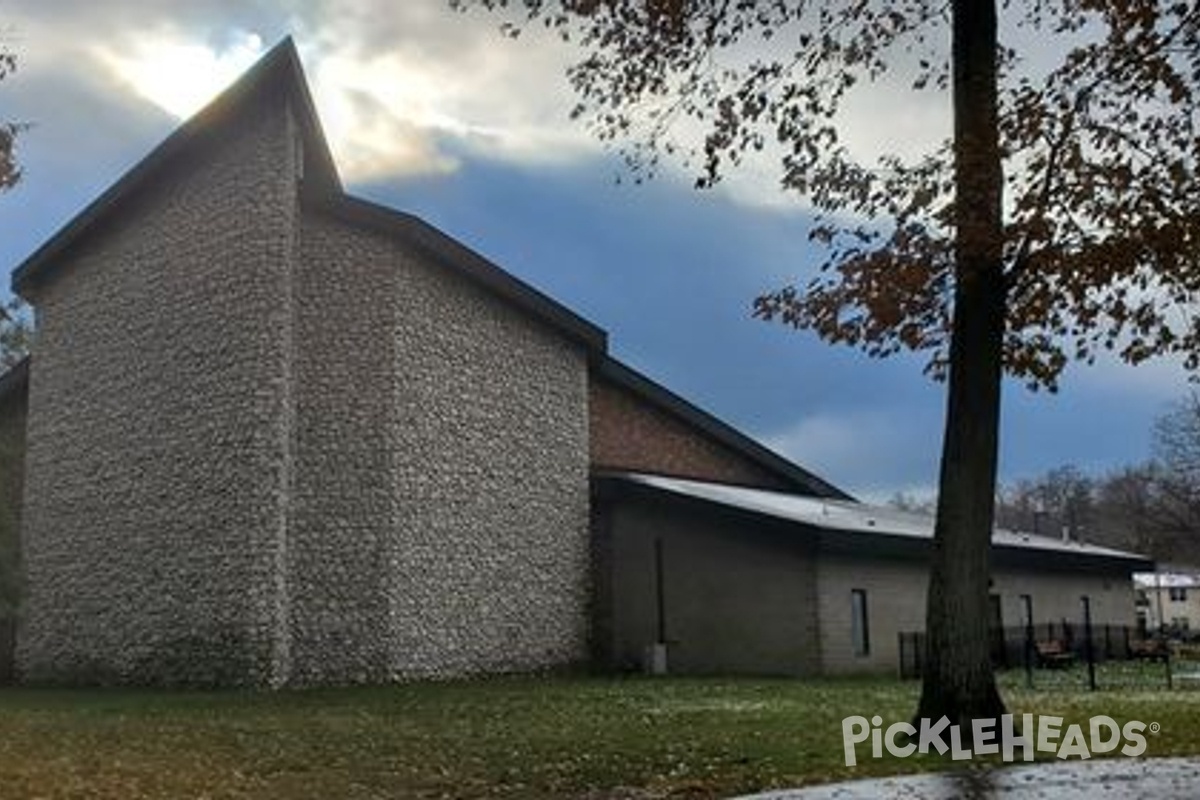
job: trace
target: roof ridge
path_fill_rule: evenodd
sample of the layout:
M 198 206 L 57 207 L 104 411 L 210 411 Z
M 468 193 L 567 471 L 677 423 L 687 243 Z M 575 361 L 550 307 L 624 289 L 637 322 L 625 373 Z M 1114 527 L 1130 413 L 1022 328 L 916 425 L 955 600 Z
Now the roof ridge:
M 20 294 L 54 269 L 61 257 L 179 156 L 202 144 L 214 135 L 219 126 L 264 92 L 275 89 L 296 102 L 295 115 L 305 141 L 305 181 L 329 189 L 341 190 L 341 184 L 310 95 L 296 48 L 291 36 L 287 36 L 263 55 L 256 63 L 202 108 L 179 125 L 146 155 L 56 232 L 13 271 L 11 282 L 13 291 Z

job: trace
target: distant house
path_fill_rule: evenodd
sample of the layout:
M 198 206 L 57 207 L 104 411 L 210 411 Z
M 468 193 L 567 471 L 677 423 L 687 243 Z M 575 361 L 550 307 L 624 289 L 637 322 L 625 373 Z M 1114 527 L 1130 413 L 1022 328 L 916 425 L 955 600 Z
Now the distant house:
M 1200 627 L 1200 570 L 1184 567 L 1162 566 L 1159 571 L 1134 573 L 1133 580 L 1136 592 L 1139 623 L 1151 631 L 1163 629 L 1175 634 L 1185 636 L 1195 634 Z
M 811 674 L 896 669 L 896 634 L 922 627 L 928 521 L 868 507 L 610 357 L 605 332 L 414 217 L 349 196 L 343 191 L 289 40 L 183 126 L 16 269 L 12 287 L 35 307 L 38 331 L 33 357 L 0 379 L 0 428 L 18 445 L 23 484 L 20 524 L 22 587 L 14 660 L 23 681 L 301 685 L 538 669 L 591 662 L 618 669 L 655 661 L 673 671 Z M 1134 611 L 1129 573 L 1151 565 L 1133 554 L 997 533 L 994 582 L 998 619 L 1073 617 L 1087 595 L 1097 621 L 1130 622 Z

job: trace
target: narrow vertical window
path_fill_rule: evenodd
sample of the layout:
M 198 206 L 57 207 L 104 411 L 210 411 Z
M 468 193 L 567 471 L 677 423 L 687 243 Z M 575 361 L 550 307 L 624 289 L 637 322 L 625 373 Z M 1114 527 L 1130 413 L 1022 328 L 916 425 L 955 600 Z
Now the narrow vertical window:
M 855 656 L 860 657 L 869 655 L 870 649 L 868 616 L 867 597 L 866 589 L 851 589 L 852 618 L 851 631 L 853 651 Z

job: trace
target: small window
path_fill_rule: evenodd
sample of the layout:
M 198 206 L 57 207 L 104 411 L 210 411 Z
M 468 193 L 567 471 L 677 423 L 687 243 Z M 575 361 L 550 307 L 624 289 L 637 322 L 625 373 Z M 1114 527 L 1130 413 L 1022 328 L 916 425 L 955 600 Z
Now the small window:
M 1187 588 L 1174 587 L 1169 589 L 1170 601 L 1179 602 L 1186 602 L 1187 598 Z
M 870 654 L 867 596 L 866 590 L 860 589 L 851 589 L 852 620 L 851 631 L 853 651 L 856 657 L 864 657 Z

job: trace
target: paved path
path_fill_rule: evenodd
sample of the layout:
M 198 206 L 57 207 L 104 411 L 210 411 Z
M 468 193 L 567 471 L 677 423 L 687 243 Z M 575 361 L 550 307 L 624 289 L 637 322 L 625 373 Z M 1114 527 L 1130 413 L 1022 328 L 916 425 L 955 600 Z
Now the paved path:
M 1006 800 L 1117 800 L 1121 798 L 1154 798 L 1158 800 L 1195 800 L 1200 797 L 1200 758 L 1142 759 L 1113 758 L 1109 759 L 1065 762 L 856 781 L 753 795 L 740 800 L 897 800 L 988 800 L 995 798 Z

